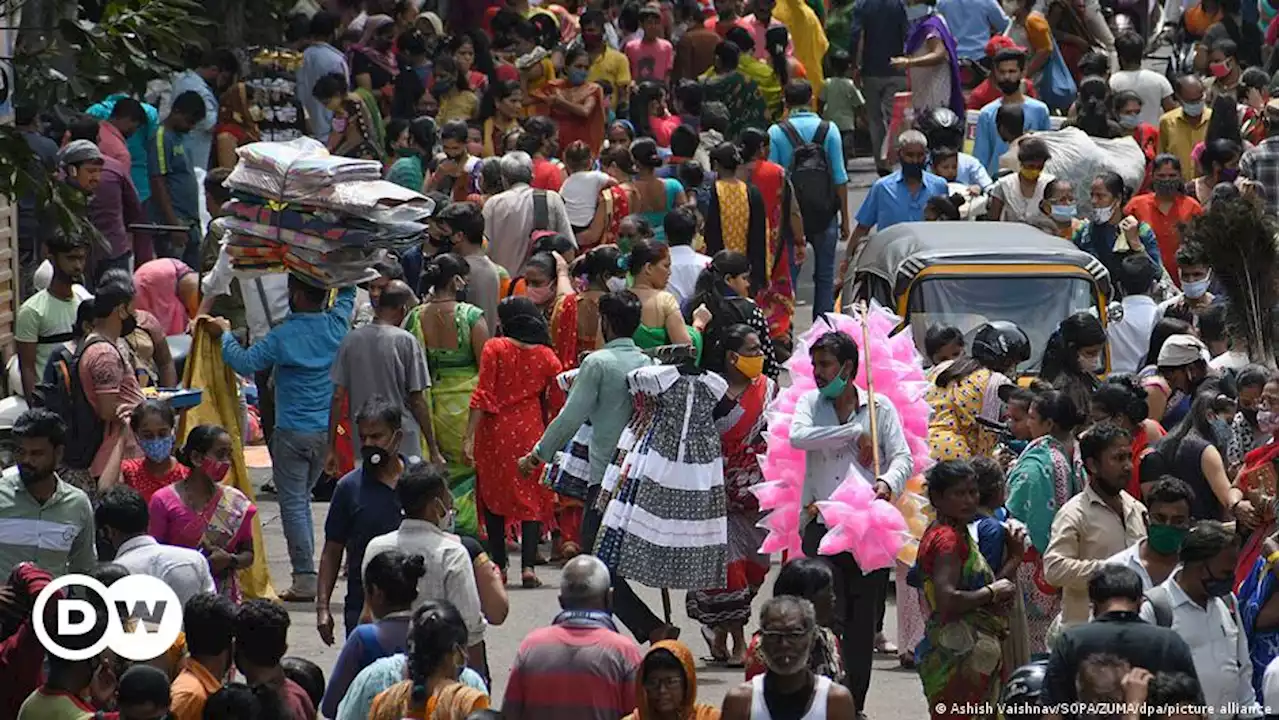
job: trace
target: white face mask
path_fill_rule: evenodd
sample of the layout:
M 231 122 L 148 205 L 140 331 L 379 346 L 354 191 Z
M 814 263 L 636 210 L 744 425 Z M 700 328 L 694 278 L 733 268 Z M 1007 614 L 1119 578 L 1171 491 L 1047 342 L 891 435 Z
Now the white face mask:
M 453 508 L 447 508 L 444 514 L 438 522 L 438 527 L 442 530 L 449 533 L 454 533 L 456 525 L 456 510 Z M 440 501 L 442 505 L 444 501 Z
M 620 292 L 627 289 L 627 282 L 625 277 L 615 277 L 611 277 L 606 280 L 606 287 L 611 292 Z
M 1093 211 L 1093 216 L 1096 223 L 1108 223 L 1115 212 L 1115 206 L 1108 206 L 1104 208 L 1095 208 Z

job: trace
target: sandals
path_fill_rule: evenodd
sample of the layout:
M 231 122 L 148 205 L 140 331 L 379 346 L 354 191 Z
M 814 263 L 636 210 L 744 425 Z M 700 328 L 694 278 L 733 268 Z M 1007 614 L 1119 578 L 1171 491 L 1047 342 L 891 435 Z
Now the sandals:
M 523 568 L 521 575 L 521 586 L 525 589 L 535 589 L 543 586 L 543 582 L 538 577 L 533 568 Z
M 290 588 L 278 594 L 280 600 L 286 602 L 315 602 L 315 594 L 308 595 L 291 587 Z
M 702 658 L 703 662 L 714 663 L 725 663 L 729 661 L 730 657 L 727 646 L 722 651 L 717 646 L 717 639 L 715 630 L 705 625 L 701 627 L 701 634 L 708 647 L 710 654 Z

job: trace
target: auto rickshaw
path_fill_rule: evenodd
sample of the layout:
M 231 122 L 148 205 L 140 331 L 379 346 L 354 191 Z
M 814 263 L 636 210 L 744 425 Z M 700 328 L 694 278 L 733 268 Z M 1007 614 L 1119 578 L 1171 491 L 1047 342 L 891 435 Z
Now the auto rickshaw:
M 1022 375 L 1036 374 L 1048 340 L 1063 319 L 1076 312 L 1093 311 L 1105 326 L 1109 319 L 1118 319 L 1119 304 L 1108 305 L 1112 292 L 1107 269 L 1093 256 L 1070 243 L 1025 224 L 997 222 L 916 222 L 897 225 L 869 237 L 856 257 L 841 294 L 841 306 L 847 313 L 855 302 L 874 300 L 904 318 L 902 329 L 909 327 L 923 355 L 925 332 L 934 325 L 955 326 L 965 333 L 967 342 L 982 324 L 998 320 L 1012 321 L 1025 331 L 1032 344 L 1032 358 L 1018 368 Z

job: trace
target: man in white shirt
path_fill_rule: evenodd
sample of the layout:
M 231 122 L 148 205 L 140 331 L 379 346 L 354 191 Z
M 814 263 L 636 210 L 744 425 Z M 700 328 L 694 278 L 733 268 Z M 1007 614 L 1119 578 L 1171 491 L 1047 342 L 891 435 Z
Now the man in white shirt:
M 1124 565 L 1133 569 L 1142 580 L 1144 592 L 1164 582 L 1177 568 L 1179 551 L 1190 526 L 1193 491 L 1184 481 L 1172 476 L 1163 476 L 1144 495 L 1147 508 L 1147 536 L 1108 559 L 1107 564 Z
M 896 408 L 884 396 L 875 395 L 877 437 L 881 472 L 871 467 L 873 458 L 869 432 L 870 414 L 866 394 L 853 384 L 859 361 L 858 349 L 851 336 L 835 330 L 824 335 L 810 349 L 817 388 L 801 397 L 797 404 L 790 429 L 792 446 L 805 452 L 806 459 L 800 522 L 805 554 L 813 558 L 827 529 L 818 515 L 816 503 L 827 499 L 852 472 L 860 475 L 873 485 L 878 498 L 888 500 L 902 491 L 909 476 L 915 471 Z M 864 707 L 870 678 L 879 603 L 883 603 L 888 581 L 888 569 L 863 573 L 849 552 L 830 557 L 841 589 L 836 595 L 843 600 L 841 639 L 849 686 L 860 713 Z
M 698 276 L 710 262 L 711 258 L 694 250 L 692 244 L 697 232 L 697 215 L 691 207 L 686 206 L 674 209 L 665 216 L 664 227 L 670 251 L 671 271 L 667 287 L 668 292 L 675 296 L 681 308 L 693 295 Z
M 513 276 L 520 275 L 532 248 L 532 233 L 536 230 L 547 230 L 571 238 L 575 237 L 563 200 L 557 192 L 533 189 L 530 185 L 533 178 L 533 161 L 528 153 L 517 151 L 505 154 L 499 162 L 506 190 L 490 198 L 482 209 L 485 225 L 485 235 L 490 242 L 489 253 L 491 260 L 503 267 Z
M 1160 311 L 1153 295 L 1157 290 L 1157 283 L 1160 277 L 1160 270 L 1145 253 L 1130 254 L 1122 261 L 1118 281 L 1125 294 L 1121 302 L 1123 317 L 1108 324 L 1107 331 L 1112 373 L 1138 373 L 1148 351 L 1152 331 L 1160 318 Z
M 1120 69 L 1110 76 L 1109 83 L 1113 94 L 1126 90 L 1135 92 L 1143 103 L 1138 118 L 1139 123 L 1158 127 L 1160 118 L 1163 113 L 1179 107 L 1171 83 L 1163 74 L 1142 67 L 1145 50 L 1145 42 L 1139 34 L 1129 29 L 1116 37 L 1115 43 Z
M 415 608 L 428 600 L 447 600 L 457 608 L 467 626 L 469 653 L 468 666 L 483 669 L 485 625 L 470 555 L 453 531 L 455 513 L 453 499 L 440 466 L 418 463 L 409 466 L 396 485 L 395 491 L 405 516 L 397 530 L 373 538 L 366 547 L 361 569 L 362 573 L 372 558 L 381 552 L 396 550 L 412 555 L 420 555 L 425 559 L 426 573 L 419 582 Z
M 1183 638 L 1191 649 L 1197 675 L 1211 720 L 1260 717 L 1262 713 L 1256 702 L 1251 680 L 1252 672 L 1247 636 L 1241 620 L 1238 602 L 1231 590 L 1237 558 L 1235 536 L 1221 522 L 1203 521 L 1191 529 L 1184 540 L 1180 552 L 1182 567 L 1163 583 L 1147 593 L 1148 599 L 1140 610 L 1140 617 L 1150 623 L 1169 626 Z
M 107 541 L 116 551 L 114 562 L 128 569 L 130 573 L 148 575 L 162 580 L 172 588 L 184 605 L 192 597 L 201 593 L 214 593 L 216 588 L 209 567 L 210 560 L 198 551 L 187 548 L 162 544 L 148 534 L 149 516 L 147 504 L 136 490 L 126 485 L 117 484 L 103 494 L 95 511 L 95 525 L 100 528 Z M 229 568 L 235 570 L 237 556 L 219 551 L 231 558 Z

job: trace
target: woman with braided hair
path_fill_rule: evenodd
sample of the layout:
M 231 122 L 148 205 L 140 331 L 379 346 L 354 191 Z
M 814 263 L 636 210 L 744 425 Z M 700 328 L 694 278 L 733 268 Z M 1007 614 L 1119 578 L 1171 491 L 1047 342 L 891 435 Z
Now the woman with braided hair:
M 460 683 L 457 678 L 466 664 L 467 634 L 466 625 L 457 609 L 448 601 L 427 601 L 414 612 L 408 643 L 408 678 L 380 693 L 374 700 L 370 710 L 369 720 L 399 720 L 406 718 L 417 720 L 463 720 L 473 711 L 489 708 L 489 698 L 485 693 Z

